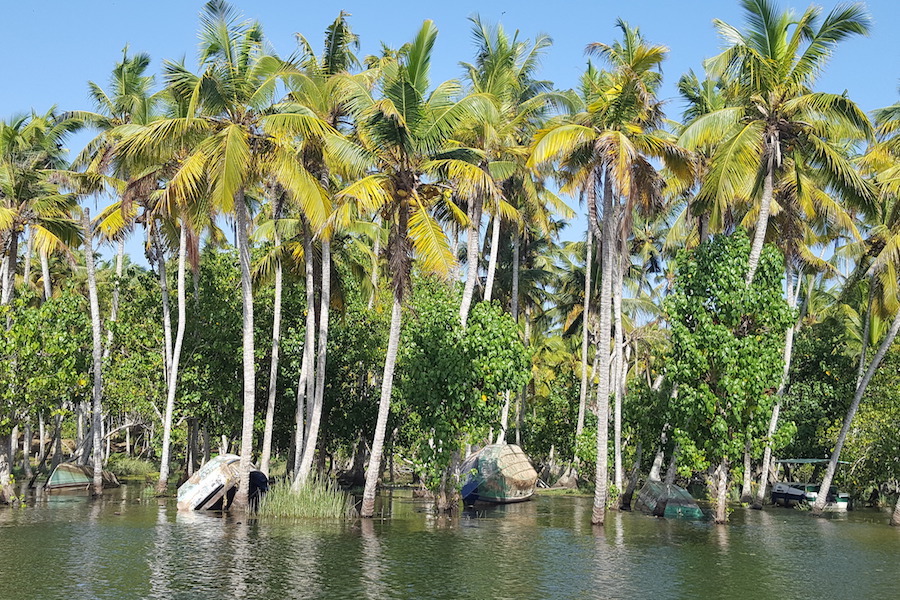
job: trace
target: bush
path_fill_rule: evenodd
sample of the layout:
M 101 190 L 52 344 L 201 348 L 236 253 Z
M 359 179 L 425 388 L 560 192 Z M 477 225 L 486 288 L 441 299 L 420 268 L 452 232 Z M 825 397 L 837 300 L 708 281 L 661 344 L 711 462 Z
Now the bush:
M 155 463 L 145 460 L 133 457 L 122 455 L 111 455 L 107 464 L 106 468 L 120 478 L 152 478 L 153 475 L 158 473 L 158 469 Z
M 338 519 L 345 518 L 350 513 L 351 505 L 346 494 L 331 481 L 311 478 L 299 491 L 292 491 L 290 481 L 284 481 L 274 484 L 262 498 L 259 505 L 258 514 L 262 517 L 293 518 L 298 519 Z

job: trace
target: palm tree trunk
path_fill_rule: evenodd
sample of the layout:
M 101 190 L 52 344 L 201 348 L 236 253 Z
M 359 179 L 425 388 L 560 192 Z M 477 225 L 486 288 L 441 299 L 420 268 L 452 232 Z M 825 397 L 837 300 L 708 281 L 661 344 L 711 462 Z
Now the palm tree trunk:
M 769 475 L 772 452 L 771 442 L 775 434 L 780 414 L 780 407 L 782 399 L 788 387 L 794 336 L 800 324 L 799 320 L 796 324 L 790 324 L 785 333 L 785 345 L 782 359 L 784 363 L 782 377 L 777 390 L 768 429 L 761 467 L 762 471 L 759 486 L 752 507 L 760 510 L 764 504 Z M 790 256 L 786 256 L 786 286 L 788 305 L 793 312 L 796 308 L 797 296 L 793 293 L 794 289 L 793 278 L 793 267 Z
M 717 470 L 717 492 L 716 497 L 715 520 L 715 524 L 725 524 L 727 521 L 727 497 L 729 468 L 728 459 L 723 457 Z
M 242 431 L 240 453 L 240 481 L 238 491 L 234 499 L 234 507 L 240 511 L 249 511 L 249 490 L 251 463 L 253 444 L 253 432 L 255 405 L 255 372 L 252 283 L 250 265 L 250 252 L 248 235 L 249 217 L 242 189 L 235 196 L 235 205 L 238 246 L 241 274 L 243 321 L 242 327 L 243 357 L 243 402 Z
M 31 256 L 32 256 L 34 237 L 34 230 L 29 226 L 26 241 L 26 247 L 23 268 L 23 281 L 26 287 L 30 289 Z
M 50 276 L 48 254 L 43 250 L 39 251 L 41 265 L 44 294 L 44 301 L 49 300 L 52 294 L 52 286 Z
M 747 503 L 751 501 L 752 489 L 752 470 L 751 447 L 751 442 L 749 439 L 745 442 L 745 446 L 743 454 L 743 469 L 742 486 L 740 500 L 741 503 Z
M 158 273 L 160 285 L 162 307 L 163 311 L 164 349 L 164 377 L 167 390 L 170 384 L 169 377 L 171 372 L 172 356 L 172 344 L 171 315 L 166 267 L 165 253 L 160 239 L 161 233 L 157 231 L 154 238 L 154 244 L 156 248 L 156 258 L 158 266 Z
M 113 325 L 117 319 L 119 303 L 121 280 L 123 271 L 124 255 L 124 236 L 118 240 L 115 271 L 116 277 L 113 288 L 111 301 L 110 314 L 107 323 L 107 337 L 103 355 L 104 359 L 108 358 L 111 351 L 113 336 Z
M 282 301 L 282 264 L 280 260 L 275 263 L 274 285 L 272 344 L 268 395 L 264 433 L 260 463 L 260 470 L 268 475 L 271 452 L 271 446 L 277 388 L 277 380 L 279 360 Z M 280 240 L 276 232 L 274 242 L 276 248 L 280 246 Z
M 469 212 L 469 224 L 467 238 L 467 250 L 466 254 L 467 272 L 460 309 L 461 325 L 465 328 L 474 293 L 474 288 L 478 278 L 479 256 L 479 236 L 482 208 L 482 201 L 480 197 L 476 197 Z
M 581 382 L 576 430 L 576 438 L 582 433 L 583 429 L 588 387 L 588 374 L 587 370 L 590 318 L 590 305 L 591 273 L 593 258 L 593 233 L 589 226 L 587 230 L 586 245 L 585 280 L 583 303 L 582 328 L 581 365 Z M 588 187 L 588 201 L 592 203 L 594 185 Z
M 0 292 L 0 306 L 6 306 L 11 302 L 14 294 L 14 289 L 15 275 L 17 263 L 18 241 L 19 233 L 13 228 L 10 235 L 8 254 L 5 258 L 5 267 L 6 265 L 5 277 L 2 277 L 2 292 Z
M 92 427 L 93 443 L 92 454 L 93 458 L 92 465 L 94 470 L 93 477 L 93 495 L 100 495 L 102 491 L 102 450 L 101 446 L 102 408 L 101 402 L 102 382 L 102 337 L 100 316 L 93 251 L 93 233 L 90 221 L 89 209 L 85 207 L 82 216 L 82 226 L 84 231 L 85 259 L 87 273 L 92 332 L 93 358 L 92 364 L 93 376 L 93 394 Z
M 622 427 L 622 405 L 625 393 L 624 352 L 624 337 L 622 313 L 622 292 L 624 272 L 624 240 L 620 240 L 620 243 L 616 246 L 617 254 L 615 264 L 613 299 L 613 307 L 615 322 L 615 352 L 614 371 L 615 375 L 614 432 L 614 480 L 617 491 L 621 494 L 623 486 L 622 445 L 621 441 Z
M 875 290 L 875 274 L 869 276 L 869 286 L 867 308 L 864 320 L 862 336 L 861 340 L 862 344 L 857 369 L 857 384 L 858 386 L 864 374 L 865 368 L 865 362 L 870 334 L 871 322 L 871 318 L 874 304 Z
M 375 495 L 381 460 L 383 447 L 390 407 L 390 399 L 399 343 L 401 323 L 401 298 L 399 292 L 395 290 L 387 351 L 384 368 L 378 414 L 369 462 L 366 473 L 366 479 L 360 515 L 364 518 L 374 517 Z
M 302 358 L 300 378 L 298 382 L 296 425 L 298 429 L 295 436 L 295 466 L 297 470 L 292 486 L 295 491 L 299 489 L 303 482 L 298 476 L 300 466 L 303 461 L 310 419 L 306 418 L 307 410 L 306 405 L 307 399 L 311 405 L 314 401 L 314 364 L 315 330 L 316 320 L 313 246 L 311 233 L 304 225 L 304 254 L 307 313 L 305 327 L 304 353 Z
M 313 399 L 313 408 L 306 438 L 306 445 L 297 474 L 297 479 L 301 485 L 305 482 L 310 472 L 317 443 L 323 407 L 327 350 L 328 325 L 330 302 L 330 279 L 331 263 L 330 240 L 323 236 L 321 243 L 322 253 L 322 264 L 318 342 L 318 352 L 315 377 L 315 391 Z
M 778 144 L 777 139 L 773 144 L 769 144 L 766 173 L 764 178 L 760 210 L 753 239 L 748 263 L 749 267 L 745 282 L 748 287 L 752 284 L 761 254 L 766 234 L 768 218 L 770 213 L 771 203 L 773 196 L 775 161 L 773 150 Z
M 819 494 L 813 508 L 813 514 L 822 514 L 827 500 L 827 492 L 833 480 L 840 454 L 853 419 L 858 409 L 862 398 L 870 381 L 885 355 L 895 339 L 900 328 L 900 310 L 898 310 L 894 317 L 890 328 L 869 365 L 867 371 L 858 385 L 851 405 L 846 415 L 833 452 L 827 467 L 820 489 L 826 492 Z
M 509 412 L 511 401 L 511 393 L 508 389 L 505 393 L 504 403 L 501 412 L 500 429 L 496 441 L 497 444 L 501 444 L 505 443 L 506 436 L 508 425 Z
M 599 311 L 598 349 L 600 356 L 598 391 L 598 418 L 596 452 L 597 452 L 595 490 L 592 514 L 592 525 L 604 525 L 608 487 L 608 433 L 610 378 L 610 360 L 609 343 L 611 331 L 611 314 L 613 270 L 615 265 L 613 247 L 615 240 L 615 222 L 612 206 L 612 188 L 609 171 L 606 171 L 604 179 L 602 254 L 601 265 L 601 289 Z
M 492 293 L 495 277 L 497 261 L 499 250 L 501 222 L 500 215 L 498 214 L 493 217 L 491 244 L 484 294 L 484 302 L 490 302 L 492 298 Z
M 378 289 L 380 273 L 380 258 L 381 246 L 382 224 L 382 217 L 378 213 L 375 218 L 376 234 L 373 244 L 372 279 L 372 292 L 367 304 L 367 309 L 371 311 L 378 295 Z
M 900 496 L 898 496 L 898 499 L 891 517 L 890 524 L 892 526 L 900 526 Z
M 163 424 L 163 438 L 162 443 L 160 473 L 155 492 L 160 496 L 166 492 L 170 470 L 171 433 L 180 358 L 186 322 L 185 266 L 187 246 L 187 224 L 182 220 L 180 228 L 177 279 L 177 302 L 178 320 L 168 379 L 167 393 Z

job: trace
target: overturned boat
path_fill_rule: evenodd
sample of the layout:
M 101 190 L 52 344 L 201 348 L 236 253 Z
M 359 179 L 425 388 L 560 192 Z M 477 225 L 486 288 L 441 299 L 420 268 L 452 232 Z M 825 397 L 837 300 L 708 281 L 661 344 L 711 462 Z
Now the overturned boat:
M 93 484 L 94 469 L 90 466 L 71 463 L 60 463 L 49 475 L 43 489 L 50 491 L 57 490 L 70 490 L 89 489 Z M 119 487 L 120 483 L 111 471 L 101 470 L 103 488 Z
M 648 480 L 639 492 L 635 507 L 647 514 L 659 517 L 692 520 L 703 520 L 705 516 L 690 493 L 682 487 L 672 484 L 667 484 L 658 480 Z
M 228 510 L 236 493 L 240 479 L 240 457 L 232 454 L 224 454 L 213 458 L 205 464 L 177 489 L 177 508 L 184 511 L 203 510 Z M 251 465 L 249 499 L 252 507 L 263 493 L 268 490 L 268 477 Z
M 461 465 L 463 483 L 461 494 L 465 503 L 472 503 L 479 501 L 497 503 L 509 503 L 527 500 L 533 495 L 538 476 L 528 457 L 519 446 L 512 444 L 495 444 L 486 446 L 480 450 L 468 456 Z

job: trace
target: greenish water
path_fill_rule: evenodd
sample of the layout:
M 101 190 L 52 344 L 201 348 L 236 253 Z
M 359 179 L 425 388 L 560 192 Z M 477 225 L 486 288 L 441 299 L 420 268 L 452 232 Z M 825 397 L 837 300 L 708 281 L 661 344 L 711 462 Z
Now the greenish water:
M 35 501 L 26 509 L 0 509 L 0 599 L 36 599 L 375 598 L 655 598 L 791 598 L 815 595 L 830 598 L 900 598 L 900 529 L 887 526 L 887 513 L 854 511 L 845 516 L 820 519 L 790 509 L 736 510 L 729 526 L 663 520 L 632 513 L 610 513 L 606 527 L 598 531 L 590 527 L 590 498 L 550 497 L 470 514 L 450 521 L 432 518 L 422 503 L 397 492 L 383 502 L 393 519 L 346 523 L 298 523 L 247 521 L 228 516 L 177 513 L 172 501 L 141 499 L 137 486 L 123 486 L 95 502 L 83 496 L 61 495 Z

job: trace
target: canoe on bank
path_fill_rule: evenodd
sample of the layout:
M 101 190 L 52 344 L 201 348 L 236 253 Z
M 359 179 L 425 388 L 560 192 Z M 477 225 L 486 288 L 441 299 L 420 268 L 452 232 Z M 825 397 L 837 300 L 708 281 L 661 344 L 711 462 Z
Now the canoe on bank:
M 640 491 L 635 506 L 644 513 L 660 517 L 693 520 L 701 520 L 705 518 L 703 513 L 692 496 L 685 489 L 673 484 L 668 484 L 655 480 L 648 480 Z
M 468 456 L 460 466 L 463 477 L 462 498 L 467 503 L 479 501 L 498 503 L 509 503 L 527 500 L 533 495 L 538 476 L 529 459 L 519 446 L 511 444 L 497 444 L 486 446 L 479 451 Z
M 61 463 L 51 472 L 44 487 L 45 490 L 87 489 L 93 485 L 94 468 L 87 466 L 82 466 L 71 463 Z M 116 487 L 120 485 L 115 475 L 109 471 L 103 470 L 101 474 L 104 488 Z
M 213 458 L 205 464 L 177 489 L 177 510 L 189 511 L 194 510 L 228 510 L 236 493 L 240 478 L 240 457 L 232 454 L 224 454 Z M 266 475 L 251 465 L 249 500 L 252 506 L 268 488 L 268 480 Z

